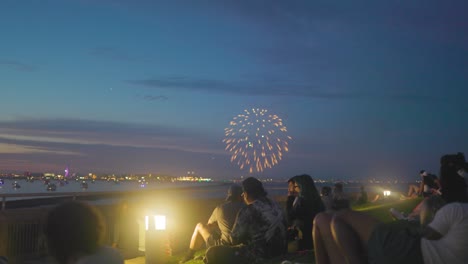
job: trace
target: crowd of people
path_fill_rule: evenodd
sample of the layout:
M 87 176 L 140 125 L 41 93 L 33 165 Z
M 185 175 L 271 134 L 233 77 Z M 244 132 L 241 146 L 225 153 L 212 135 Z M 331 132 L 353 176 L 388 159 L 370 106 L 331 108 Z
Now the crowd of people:
M 410 186 L 407 198 L 417 196 L 423 197 L 422 202 L 413 211 L 411 217 L 400 217 L 392 223 L 383 223 L 364 213 L 352 210 L 349 196 L 344 192 L 342 183 L 336 183 L 332 188 L 324 185 L 319 192 L 311 176 L 305 174 L 292 177 L 288 181 L 288 190 L 285 208 L 268 196 L 261 181 L 253 177 L 246 178 L 240 185 L 230 185 L 225 201 L 214 209 L 207 223 L 197 223 L 182 263 L 193 259 L 196 251 L 206 246 L 205 263 L 261 263 L 265 260 L 290 253 L 313 250 L 316 264 L 353 263 L 426 263 L 468 263 L 468 196 L 465 176 L 468 165 L 462 152 L 454 155 L 443 155 L 440 161 L 440 179 L 424 171 L 420 171 L 421 181 L 420 186 Z M 112 247 L 104 246 L 103 239 L 105 227 L 101 213 L 94 207 L 84 202 L 70 201 L 54 207 L 48 214 L 45 231 L 49 251 L 57 263 L 70 264 L 106 263 L 113 264 L 125 263 L 122 254 L 134 255 L 137 250 L 134 243 L 124 244 L 130 238 L 134 242 L 135 220 L 124 218 L 128 213 L 128 205 L 125 201 L 121 204 Z M 367 203 L 367 193 L 362 186 L 356 203 Z M 0 263 L 7 263 L 6 259 L 0 258 Z M 130 230 L 121 226 L 131 226 Z
M 331 214 L 326 212 L 318 214 L 314 220 L 313 234 L 316 264 L 332 263 L 409 263 L 413 264 L 452 263 L 468 263 L 468 239 L 468 198 L 465 174 L 468 169 L 468 165 L 462 153 L 441 156 L 440 164 L 440 179 L 438 185 L 428 186 L 435 179 L 424 171 L 419 172 L 422 178 L 420 187 L 412 191 L 424 198 L 413 212 L 414 216 L 389 223 L 383 223 L 364 213 L 346 209 Z M 437 187 L 437 191 L 430 190 Z M 410 186 L 410 191 L 415 188 Z M 423 177 L 431 177 L 427 180 Z M 410 221 L 415 219 L 419 221 Z

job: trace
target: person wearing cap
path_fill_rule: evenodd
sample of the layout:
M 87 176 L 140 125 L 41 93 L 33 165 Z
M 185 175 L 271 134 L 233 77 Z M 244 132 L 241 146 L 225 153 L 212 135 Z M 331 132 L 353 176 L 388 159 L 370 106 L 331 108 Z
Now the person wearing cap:
M 207 224 L 199 223 L 196 226 L 191 239 L 188 251 L 180 263 L 183 263 L 193 259 L 195 252 L 200 249 L 203 245 L 204 242 L 207 248 L 211 246 L 230 244 L 230 234 L 238 212 L 244 205 L 242 198 L 242 188 L 238 185 L 231 185 L 228 190 L 225 202 L 216 207 L 210 217 Z
M 223 245 L 211 247 L 207 250 L 206 254 L 205 263 L 209 264 L 216 263 L 230 264 L 253 263 L 260 263 L 264 260 L 285 254 L 287 250 L 287 237 L 286 233 L 287 227 L 287 219 L 284 212 L 278 203 L 267 197 L 267 193 L 264 189 L 262 183 L 257 179 L 253 177 L 249 177 L 242 182 L 244 202 L 248 205 L 239 211 L 237 218 L 231 233 L 232 245 L 230 246 Z

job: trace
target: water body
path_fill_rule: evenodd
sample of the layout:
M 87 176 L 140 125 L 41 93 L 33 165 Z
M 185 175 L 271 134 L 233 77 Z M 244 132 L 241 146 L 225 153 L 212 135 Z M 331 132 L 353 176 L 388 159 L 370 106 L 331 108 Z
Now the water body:
M 69 183 L 62 186 L 59 185 L 58 181 L 50 181 L 58 186 L 56 191 L 47 191 L 47 186 L 41 181 L 28 182 L 24 180 L 15 181 L 22 187 L 17 189 L 13 188 L 14 180 L 5 179 L 3 185 L 0 185 L 0 194 L 20 194 L 43 193 L 52 193 L 57 194 L 75 192 L 89 193 L 98 192 L 123 192 L 143 190 L 153 190 L 155 191 L 170 188 L 179 188 L 194 198 L 222 198 L 226 196 L 226 192 L 229 184 L 217 182 L 185 182 L 161 183 L 151 182 L 143 187 L 138 182 L 121 182 L 117 184 L 105 181 L 96 181 L 93 183 L 87 180 L 88 186 L 87 190 L 81 187 L 82 181 L 69 181 Z M 405 193 L 408 189 L 408 183 L 399 183 L 397 184 L 365 184 L 367 192 L 379 193 L 385 190 L 390 190 L 394 192 L 400 192 Z M 274 196 L 286 195 L 287 191 L 287 183 L 277 182 L 267 182 L 263 184 L 269 195 Z M 358 192 L 362 183 L 350 183 L 344 185 L 345 191 L 354 193 Z M 332 186 L 334 183 L 317 183 L 316 186 L 319 191 L 322 186 Z M 8 198 L 8 200 L 25 199 L 23 198 L 13 198 Z

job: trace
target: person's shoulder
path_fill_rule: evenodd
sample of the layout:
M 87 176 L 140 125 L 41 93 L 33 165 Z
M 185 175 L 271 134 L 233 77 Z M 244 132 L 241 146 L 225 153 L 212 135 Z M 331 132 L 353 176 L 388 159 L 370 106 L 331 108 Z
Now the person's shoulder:
M 445 214 L 452 212 L 459 212 L 465 214 L 463 215 L 468 215 L 468 203 L 452 202 L 454 203 L 449 203 L 442 207 L 438 212 Z

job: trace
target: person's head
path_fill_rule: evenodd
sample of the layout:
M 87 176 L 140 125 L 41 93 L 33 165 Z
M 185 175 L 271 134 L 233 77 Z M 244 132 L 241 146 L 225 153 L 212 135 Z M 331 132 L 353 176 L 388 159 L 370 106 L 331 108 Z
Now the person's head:
M 463 177 L 461 172 L 468 170 L 468 163 L 466 162 L 464 154 L 460 152 L 456 154 L 450 154 L 442 156 L 440 160 L 440 178 L 442 193 L 445 198 L 450 197 L 448 202 L 468 202 L 468 196 L 465 188 L 460 188 L 460 177 Z
M 257 179 L 253 177 L 249 177 L 242 182 L 243 193 L 243 197 L 246 204 L 250 204 L 256 200 L 259 199 L 266 197 L 267 193 L 264 189 L 263 184 Z
M 242 187 L 236 184 L 234 184 L 230 186 L 227 192 L 227 194 L 226 201 L 237 202 L 242 201 Z
M 296 194 L 295 187 L 294 188 L 295 184 L 295 182 L 294 178 L 296 177 L 293 177 L 289 179 L 288 182 L 288 193 L 292 194 Z
M 426 176 L 429 174 L 424 170 L 420 170 L 420 173 L 419 173 L 421 177 Z
M 321 189 L 321 196 L 331 196 L 331 194 L 332 190 L 330 186 L 323 186 Z
M 334 188 L 333 190 L 334 194 L 339 194 L 343 193 L 344 189 L 343 188 L 343 184 L 339 182 L 334 184 Z
M 425 226 L 430 223 L 433 219 L 437 211 L 446 204 L 445 200 L 440 196 L 438 195 L 434 195 L 427 198 L 423 201 L 421 205 L 420 218 L 420 222 L 422 226 Z
M 313 180 L 311 176 L 306 174 L 302 174 L 304 175 L 299 175 L 295 177 L 294 176 L 295 183 L 294 188 L 295 186 L 295 190 L 298 194 L 298 196 L 307 200 L 316 199 L 320 199 L 320 196 L 316 188 Z
M 60 264 L 64 264 L 68 263 L 73 259 L 77 258 L 83 255 L 93 254 L 101 246 L 105 227 L 101 214 L 96 208 L 86 203 L 75 201 L 70 201 L 59 205 L 51 210 L 48 214 L 45 231 L 50 252 Z

